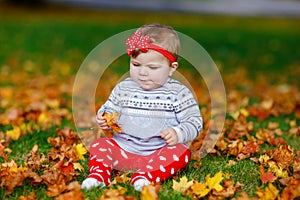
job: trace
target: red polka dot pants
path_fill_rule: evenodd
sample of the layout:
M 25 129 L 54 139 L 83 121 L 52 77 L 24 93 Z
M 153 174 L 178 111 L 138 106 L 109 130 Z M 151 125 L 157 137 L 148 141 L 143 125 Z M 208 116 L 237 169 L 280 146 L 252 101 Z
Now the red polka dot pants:
M 100 138 L 95 140 L 90 149 L 89 172 L 89 178 L 94 178 L 101 182 L 103 182 L 107 185 L 109 185 L 111 181 L 111 173 L 113 169 L 120 170 L 136 170 L 134 174 L 132 175 L 130 183 L 133 184 L 136 180 L 141 179 L 146 179 L 150 182 L 160 182 L 165 180 L 169 178 L 173 175 L 178 171 L 186 166 L 190 160 L 190 153 L 189 149 L 182 144 L 178 144 L 174 146 L 166 146 L 157 150 L 152 154 L 148 156 L 142 156 L 124 151 L 113 139 L 104 138 Z

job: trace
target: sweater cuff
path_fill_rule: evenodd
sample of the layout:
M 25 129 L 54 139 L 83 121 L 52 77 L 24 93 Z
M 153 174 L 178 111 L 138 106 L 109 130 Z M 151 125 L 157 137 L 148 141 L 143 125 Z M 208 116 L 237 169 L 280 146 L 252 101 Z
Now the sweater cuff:
M 178 139 L 178 143 L 184 143 L 184 140 L 182 132 L 180 128 L 178 127 L 172 127 L 176 132 Z

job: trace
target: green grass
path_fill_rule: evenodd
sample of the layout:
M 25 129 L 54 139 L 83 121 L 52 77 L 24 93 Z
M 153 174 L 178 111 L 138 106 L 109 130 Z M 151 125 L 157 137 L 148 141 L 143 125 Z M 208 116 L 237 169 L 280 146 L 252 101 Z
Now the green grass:
M 271 82 L 280 82 L 300 85 L 298 79 L 299 75 L 300 55 L 300 34 L 299 19 L 248 17 L 208 16 L 187 14 L 165 13 L 147 13 L 116 11 L 87 11 L 81 10 L 54 8 L 50 7 L 46 9 L 32 10 L 10 8 L 7 10 L 0 8 L 0 74 L 7 70 L 12 74 L 16 71 L 21 70 L 34 74 L 47 74 L 51 73 L 53 62 L 57 61 L 69 63 L 71 67 L 70 73 L 67 77 L 75 75 L 82 61 L 94 47 L 107 38 L 119 32 L 138 27 L 144 23 L 155 22 L 171 25 L 177 30 L 190 36 L 199 42 L 207 51 L 217 63 L 223 75 L 234 73 L 241 67 L 246 68 L 249 76 L 255 81 L 257 77 L 263 75 Z M 204 181 L 207 174 L 214 174 L 221 170 L 230 174 L 233 179 L 244 184 L 241 189 L 246 191 L 249 195 L 254 196 L 257 188 L 261 185 L 258 174 L 258 165 L 248 159 L 237 162 L 234 166 L 227 167 L 228 161 L 235 158 L 222 155 L 209 155 L 201 159 L 201 168 L 194 168 L 195 161 L 191 162 L 179 176 L 185 175 L 190 179 Z M 22 159 L 37 142 L 39 146 L 39 153 L 45 153 L 50 149 L 51 145 L 47 143 L 47 138 L 55 135 L 56 126 L 43 131 L 39 131 L 23 136 L 19 140 L 11 142 L 9 148 L 13 151 L 9 158 L 13 158 L 22 165 Z M 0 199 L 17 199 L 22 195 L 27 195 L 33 190 L 39 199 L 50 199 L 45 194 L 48 188 L 44 185 L 32 186 L 26 183 L 24 185 L 16 188 L 14 193 L 7 196 L 0 188 Z M 266 127 L 269 121 L 277 121 L 284 132 L 289 128 L 286 122 L 286 118 L 294 118 L 294 116 L 280 116 L 269 118 L 261 122 L 253 118 L 248 118 L 255 123 L 255 130 Z M 168 180 L 162 184 L 162 192 L 158 195 L 162 199 L 190 199 L 172 191 L 172 180 Z M 116 61 L 112 67 L 112 72 L 121 74 L 127 71 L 127 65 L 120 61 Z M 91 199 L 96 199 L 103 193 L 103 189 L 94 189 L 84 193 L 85 197 Z M 300 149 L 300 139 L 285 135 L 284 137 L 294 149 Z M 76 179 L 80 182 L 87 176 L 87 158 L 82 163 L 86 170 Z M 139 197 L 139 194 L 127 183 L 124 187 L 128 190 L 128 195 Z M 28 61 L 34 62 L 34 68 L 26 67 Z M 12 80 L 7 82 L 0 82 L 0 85 L 14 84 Z M 5 131 L 8 127 L 1 126 L 0 131 Z M 264 150 L 269 149 L 269 146 L 264 146 Z

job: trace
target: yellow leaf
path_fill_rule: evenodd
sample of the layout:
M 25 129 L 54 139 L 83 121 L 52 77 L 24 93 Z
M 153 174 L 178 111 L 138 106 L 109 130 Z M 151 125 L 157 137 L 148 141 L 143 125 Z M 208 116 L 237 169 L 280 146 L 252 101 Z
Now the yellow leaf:
M 43 112 L 39 115 L 38 119 L 38 123 L 40 124 L 47 123 L 49 120 L 49 118 L 45 112 Z
M 186 176 L 185 176 L 181 178 L 179 182 L 175 182 L 177 181 L 173 180 L 173 185 L 172 187 L 175 192 L 182 192 L 182 193 L 186 191 L 189 187 L 193 185 L 193 180 L 188 182 L 188 180 Z
M 18 140 L 21 134 L 21 131 L 19 127 L 15 126 L 14 126 L 12 130 L 10 130 L 6 131 L 6 135 L 8 136 L 13 140 Z
M 83 171 L 84 169 L 80 163 L 73 163 L 74 168 L 76 171 L 76 169 L 80 171 Z
M 218 172 L 217 175 L 216 173 L 214 177 L 210 178 L 210 175 L 207 175 L 206 178 L 206 184 L 210 190 L 214 189 L 218 192 L 220 192 L 223 188 L 220 184 L 221 181 L 223 180 L 222 171 Z
M 196 182 L 198 183 L 193 184 L 191 187 L 193 193 L 197 195 L 197 197 L 201 198 L 202 197 L 206 196 L 210 191 L 209 187 L 208 189 L 206 185 L 207 184 L 200 183 Z
M 148 186 L 144 186 L 141 193 L 141 200 L 157 200 L 159 199 L 157 194 L 155 186 L 151 185 L 146 185 Z
M 84 156 L 82 155 L 84 155 L 88 152 L 87 151 L 83 145 L 82 142 L 81 144 L 77 144 L 75 148 L 76 149 L 76 153 L 79 159 L 84 160 Z
M 256 191 L 256 193 L 259 197 L 260 200 L 273 200 L 277 199 L 278 195 L 279 195 L 279 191 L 277 189 L 273 184 L 269 183 L 267 188 L 264 190 L 260 190 Z

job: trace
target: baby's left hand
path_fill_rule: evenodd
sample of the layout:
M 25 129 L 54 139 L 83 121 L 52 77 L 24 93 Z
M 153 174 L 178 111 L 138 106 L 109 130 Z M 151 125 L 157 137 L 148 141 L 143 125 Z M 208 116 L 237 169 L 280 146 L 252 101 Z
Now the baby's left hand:
M 169 146 L 176 145 L 178 142 L 178 137 L 176 131 L 172 128 L 168 128 L 162 131 L 161 132 L 161 136 Z

